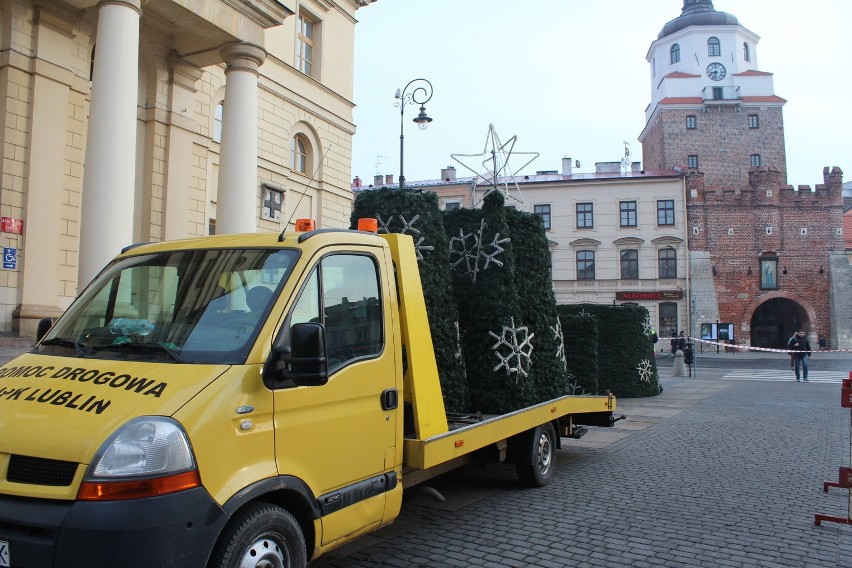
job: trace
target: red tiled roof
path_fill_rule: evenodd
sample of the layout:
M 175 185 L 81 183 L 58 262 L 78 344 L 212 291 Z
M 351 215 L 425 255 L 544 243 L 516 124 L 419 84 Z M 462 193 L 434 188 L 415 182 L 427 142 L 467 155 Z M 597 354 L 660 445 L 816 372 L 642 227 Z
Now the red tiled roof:
M 677 72 L 672 72 L 666 75 L 665 74 L 665 78 L 699 78 L 702 76 L 698 75 L 684 72 L 676 71 Z
M 748 70 L 743 72 L 732 74 L 735 76 L 769 76 L 773 75 L 773 73 L 754 70 Z
M 705 101 L 700 97 L 668 97 L 660 100 L 659 104 L 701 104 Z
M 786 99 L 772 95 L 774 96 L 744 96 L 740 98 L 744 102 L 765 102 L 769 103 L 773 102 L 782 103 L 787 103 Z

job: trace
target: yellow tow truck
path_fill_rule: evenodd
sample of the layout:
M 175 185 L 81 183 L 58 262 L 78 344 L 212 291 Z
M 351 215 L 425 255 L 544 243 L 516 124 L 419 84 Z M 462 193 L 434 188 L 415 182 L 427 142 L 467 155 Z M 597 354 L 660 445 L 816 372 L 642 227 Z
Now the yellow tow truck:
M 329 550 L 394 521 L 401 509 L 403 489 L 483 455 L 515 464 L 521 481 L 534 486 L 548 483 L 561 436 L 579 436 L 582 424 L 611 425 L 616 402 L 613 396 L 565 396 L 500 416 L 446 415 L 413 244 L 408 235 L 378 235 L 363 231 L 325 229 L 291 233 L 218 236 L 130 247 L 109 264 L 55 323 L 44 320 L 36 348 L 0 368 L 0 568 L 163 568 L 301 567 Z

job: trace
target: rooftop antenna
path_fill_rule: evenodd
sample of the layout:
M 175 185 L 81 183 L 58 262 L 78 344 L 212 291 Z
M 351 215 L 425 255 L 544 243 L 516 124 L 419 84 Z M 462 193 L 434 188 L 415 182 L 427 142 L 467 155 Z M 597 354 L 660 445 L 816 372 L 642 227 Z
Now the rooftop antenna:
M 388 158 L 385 156 L 381 155 L 377 155 L 376 158 L 376 170 L 375 174 L 379 176 L 382 172 L 382 171 L 380 167 L 382 157 L 383 158 Z
M 299 205 L 306 192 L 306 189 L 309 188 L 311 184 L 314 180 L 321 166 L 334 143 L 330 143 L 321 157 L 313 174 L 305 186 L 305 191 L 302 192 L 292 211 L 291 215 L 279 236 L 278 242 L 284 242 L 284 235 L 290 223 L 295 215 Z

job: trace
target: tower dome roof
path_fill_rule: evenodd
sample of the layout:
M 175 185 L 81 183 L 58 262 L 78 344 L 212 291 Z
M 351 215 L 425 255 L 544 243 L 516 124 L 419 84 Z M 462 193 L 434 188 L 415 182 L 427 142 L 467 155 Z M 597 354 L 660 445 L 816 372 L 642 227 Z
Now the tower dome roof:
M 728 13 L 716 11 L 713 6 L 712 0 L 684 0 L 684 4 L 681 15 L 667 23 L 659 34 L 657 39 L 661 39 L 687 27 L 697 25 L 740 25 L 736 17 Z

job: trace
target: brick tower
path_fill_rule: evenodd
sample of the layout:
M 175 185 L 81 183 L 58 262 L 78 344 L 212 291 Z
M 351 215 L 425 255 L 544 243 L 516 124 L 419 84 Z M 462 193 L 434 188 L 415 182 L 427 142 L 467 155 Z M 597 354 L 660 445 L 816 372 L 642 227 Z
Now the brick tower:
M 702 323 L 723 322 L 733 324 L 736 343 L 769 348 L 783 348 L 797 326 L 807 328 L 813 346 L 822 334 L 835 346 L 847 346 L 852 340 L 850 317 L 840 306 L 848 305 L 852 292 L 841 284 L 850 280 L 849 262 L 842 262 L 842 172 L 837 168 L 825 168 L 822 182 L 813 188 L 788 186 L 782 109 L 786 101 L 775 94 L 772 74 L 758 69 L 758 36 L 741 25 L 735 16 L 715 10 L 712 0 L 684 0 L 681 15 L 665 25 L 646 53 L 651 73 L 651 101 L 646 111 L 646 124 L 640 136 L 645 169 L 681 168 L 687 175 L 687 218 L 689 237 L 692 335 L 699 335 Z

